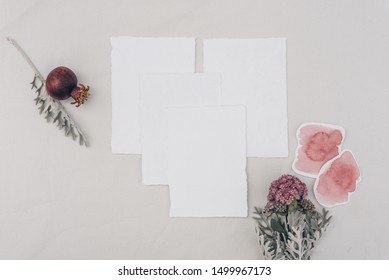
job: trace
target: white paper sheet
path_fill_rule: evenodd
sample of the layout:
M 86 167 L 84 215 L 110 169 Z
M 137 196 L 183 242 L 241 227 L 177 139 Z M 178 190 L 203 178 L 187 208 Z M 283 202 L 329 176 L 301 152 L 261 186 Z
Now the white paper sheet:
M 175 217 L 247 217 L 247 187 L 246 164 L 246 111 L 244 106 L 228 106 L 223 107 L 172 108 L 167 110 L 168 128 L 168 175 L 170 190 L 170 216 Z
M 212 39 L 204 40 L 204 72 L 222 72 L 222 105 L 232 105 L 241 104 L 247 106 L 247 152 L 249 157 L 288 157 L 287 106 L 286 61 L 286 38 L 270 38 L 268 39 Z
M 140 75 L 141 108 L 141 133 L 142 155 L 142 180 L 144 185 L 161 185 L 168 184 L 167 171 L 167 130 L 166 107 L 177 106 L 196 106 L 221 105 L 221 85 L 220 74 L 208 73 L 210 74 L 144 74 Z
M 139 73 L 183 73 L 181 72 L 193 73 L 195 68 L 195 42 L 194 38 L 146 38 L 124 37 L 115 37 L 111 39 L 112 50 L 111 54 L 112 70 L 112 136 L 111 143 L 112 153 L 131 154 L 141 154 L 140 134 L 139 77 Z

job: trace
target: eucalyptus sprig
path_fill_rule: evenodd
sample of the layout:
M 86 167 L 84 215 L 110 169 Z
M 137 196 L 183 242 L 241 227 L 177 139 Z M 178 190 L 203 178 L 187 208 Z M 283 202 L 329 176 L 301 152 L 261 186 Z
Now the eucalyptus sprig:
M 30 88 L 36 93 L 35 103 L 38 107 L 39 113 L 43 115 L 47 122 L 52 122 L 50 123 L 56 124 L 59 129 L 64 129 L 65 136 L 71 136 L 73 140 L 77 141 L 81 145 L 88 146 L 86 138 L 79 127 L 67 112 L 61 103 L 51 97 L 47 94 L 45 84 L 45 80 L 31 60 L 19 45 L 11 38 L 7 37 L 7 41 L 13 45 L 19 53 L 23 56 L 34 72 L 34 77 L 31 83 L 32 87 Z

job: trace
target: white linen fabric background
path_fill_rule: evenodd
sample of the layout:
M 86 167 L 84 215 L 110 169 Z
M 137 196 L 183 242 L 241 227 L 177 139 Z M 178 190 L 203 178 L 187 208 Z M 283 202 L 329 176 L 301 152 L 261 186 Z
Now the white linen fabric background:
M 280 159 L 252 158 L 248 160 L 249 208 L 265 205 L 269 183 L 285 172 L 294 174 L 291 167 L 297 142 L 295 134 L 300 124 L 307 121 L 332 123 L 345 127 L 347 135 L 343 148 L 352 150 L 361 169 L 363 179 L 349 204 L 331 209 L 334 220 L 315 250 L 313 259 L 389 259 L 389 227 L 387 210 L 389 191 L 386 180 L 389 156 L 388 106 L 389 102 L 389 2 L 376 0 L 350 1 L 210 0 L 66 1 L 0 0 L 0 164 L 0 259 L 261 259 L 251 213 L 248 218 L 169 218 L 169 196 L 167 187 L 142 187 L 141 182 L 141 156 L 113 155 L 111 151 L 111 85 L 110 36 L 197 37 L 197 71 L 202 72 L 202 38 L 287 37 L 288 113 L 289 157 Z M 56 66 L 65 65 L 75 70 L 80 82 L 91 86 L 92 96 L 84 106 L 76 109 L 67 100 L 63 103 L 88 136 L 90 148 L 80 147 L 52 125 L 46 123 L 35 107 L 29 83 L 34 73 L 12 46 L 2 39 L 8 35 L 18 41 L 45 76 Z M 312 190 L 314 180 L 298 176 L 309 186 L 309 196 L 314 200 Z

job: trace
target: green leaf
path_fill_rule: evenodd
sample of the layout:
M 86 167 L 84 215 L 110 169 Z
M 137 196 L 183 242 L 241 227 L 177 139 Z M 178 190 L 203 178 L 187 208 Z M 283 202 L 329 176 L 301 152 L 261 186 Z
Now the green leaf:
M 297 201 L 298 200 L 294 200 L 288 207 L 288 211 L 291 212 L 292 212 L 297 209 L 298 204 Z
M 271 219 L 271 227 L 273 230 L 283 234 L 287 235 L 287 233 L 285 229 L 277 220 L 273 219 Z

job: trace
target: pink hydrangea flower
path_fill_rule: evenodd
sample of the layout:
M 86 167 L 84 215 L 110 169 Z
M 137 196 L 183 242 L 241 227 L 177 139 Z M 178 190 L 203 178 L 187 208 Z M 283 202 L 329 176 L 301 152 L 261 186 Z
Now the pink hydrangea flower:
M 268 198 L 268 202 L 264 209 L 264 212 L 267 213 L 273 212 L 284 213 L 288 212 L 289 206 L 293 203 L 294 206 L 299 208 L 302 210 L 313 210 L 314 206 L 312 202 L 305 198 L 308 192 L 305 184 L 301 180 L 296 177 L 292 175 L 282 175 L 280 178 L 272 182 L 269 189 Z

